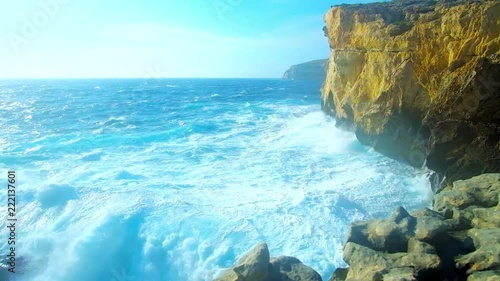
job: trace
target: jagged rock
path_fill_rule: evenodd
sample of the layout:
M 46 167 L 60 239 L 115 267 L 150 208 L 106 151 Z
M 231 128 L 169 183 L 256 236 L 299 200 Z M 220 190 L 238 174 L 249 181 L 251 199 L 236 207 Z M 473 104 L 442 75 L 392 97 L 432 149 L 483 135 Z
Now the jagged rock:
M 462 268 L 471 267 L 467 270 L 467 274 L 471 274 L 475 272 L 480 271 L 496 269 L 500 269 L 500 247 L 496 246 L 492 246 L 494 247 L 477 250 L 467 255 L 461 256 L 456 259 L 457 263 L 457 268 Z
M 350 242 L 345 245 L 344 252 L 344 259 L 350 266 L 345 279 L 340 279 L 340 277 L 335 278 L 348 281 L 357 280 L 415 280 L 414 277 L 418 275 L 420 271 L 437 270 L 440 266 L 440 259 L 436 254 L 428 253 L 413 252 L 408 254 L 402 253 L 389 253 L 378 251 Z
M 453 219 L 449 219 L 445 220 L 441 218 L 434 217 L 430 217 L 426 216 L 427 217 L 421 217 L 417 218 L 415 233 L 415 238 L 425 241 L 429 241 L 433 239 L 438 235 L 450 230 L 455 230 L 460 224 L 458 220 Z
M 415 211 L 414 211 L 410 214 L 415 217 L 435 217 L 440 219 L 444 219 L 445 217 L 440 213 L 436 211 L 432 210 L 428 208 L 422 208 L 424 209 L 419 209 Z
M 441 264 L 440 259 L 436 254 L 426 253 L 421 253 L 415 252 L 413 253 L 409 253 L 398 258 L 394 261 L 393 266 L 400 267 L 404 267 L 415 268 L 419 270 L 425 269 L 426 270 L 439 268 Z
M 460 222 L 460 228 L 459 226 L 457 230 L 463 230 L 470 229 L 472 226 L 472 220 L 474 219 L 474 215 L 473 211 L 479 206 L 471 206 L 464 209 L 461 209 L 454 207 L 450 210 L 445 210 L 445 214 L 447 212 L 451 213 L 451 218 L 456 220 Z
M 421 253 L 432 254 L 436 254 L 436 250 L 435 247 L 427 243 L 418 240 L 414 238 L 410 238 L 408 242 L 408 252 L 411 253 Z
M 496 228 L 500 227 L 500 210 L 493 208 L 477 208 L 473 210 L 473 214 L 474 218 L 472 220 L 472 225 L 476 228 Z
M 390 270 L 382 272 L 381 272 L 375 276 L 376 280 L 393 281 L 414 281 L 418 280 L 415 277 L 414 272 L 411 268 L 407 267 L 402 267 L 404 268 L 394 268 Z
M 380 272 L 389 267 L 391 260 L 388 256 L 388 254 L 376 251 L 367 247 L 363 246 L 351 242 L 347 242 L 344 248 L 344 254 L 343 258 L 350 266 L 347 276 L 346 281 L 354 280 L 363 278 L 366 280 L 374 280 L 376 274 Z
M 470 275 L 467 279 L 467 281 L 500 281 L 500 270 L 497 270 L 493 271 L 486 271 L 476 272 Z
M 274 258 L 270 260 L 269 276 L 271 281 L 294 281 L 298 280 L 305 281 L 321 281 L 322 279 L 320 275 L 315 271 L 309 267 L 305 265 L 299 260 L 293 257 L 281 256 L 283 257 Z
M 327 75 L 322 91 L 322 107 L 325 112 L 334 116 L 339 126 L 353 130 L 361 142 L 388 156 L 402 160 L 419 168 L 425 163 L 427 167 L 445 176 L 449 182 L 468 178 L 483 173 L 500 171 L 500 52 L 500 2 L 495 0 L 455 1 L 400 1 L 396 0 L 362 5 L 338 5 L 329 10 L 324 17 L 326 25 L 324 30 L 329 42 L 331 52 Z
M 452 185 L 439 190 L 434 198 L 433 211 L 422 210 L 409 215 L 401 208 L 389 219 L 353 223 L 344 250 L 344 259 L 350 266 L 345 280 L 456 280 L 493 278 L 499 268 L 500 244 L 493 236 L 498 234 L 500 186 L 500 174 L 486 174 L 472 178 L 481 173 L 500 173 L 500 54 L 500 0 L 421 0 L 395 0 L 368 4 L 334 6 L 325 16 L 325 34 L 328 38 L 331 51 L 326 78 L 322 91 L 322 109 L 335 117 L 337 125 L 354 131 L 359 141 L 382 153 L 417 167 L 427 166 Z
M 478 228 L 496 228 L 500 227 L 500 202 L 498 199 L 500 195 L 500 174 L 485 174 L 485 175 L 474 177 L 468 180 L 462 180 L 454 182 L 453 185 L 446 188 L 441 192 L 435 195 L 434 204 L 434 208 L 444 213 L 452 213 L 453 218 L 457 219 L 461 222 L 462 226 Z
M 234 267 L 224 272 L 219 278 L 215 279 L 217 281 L 238 281 L 242 280 L 263 281 L 268 281 L 268 271 L 270 256 L 267 244 L 261 243 L 255 247 L 247 254 L 240 259 Z
M 495 187 L 500 180 L 500 174 L 486 174 L 467 180 L 456 182 L 453 186 L 444 188 L 445 196 L 435 199 L 435 206 L 446 206 L 439 212 L 427 209 L 416 210 L 410 214 L 400 206 L 391 217 L 385 220 L 374 220 L 352 223 L 347 240 L 344 249 L 344 260 L 350 267 L 336 271 L 330 281 L 377 280 L 466 280 L 495 280 L 500 269 L 500 243 L 499 206 L 498 201 L 500 189 Z M 455 198 L 473 198 L 468 200 L 475 205 L 464 204 L 462 200 L 448 200 L 448 194 L 453 194 Z
M 270 259 L 270 256 L 267 244 L 263 243 L 260 243 L 238 261 L 235 266 L 225 271 L 217 278 L 213 281 L 322 281 L 321 276 L 311 268 L 306 266 L 299 260 L 297 258 L 284 256 L 276 258 Z
M 454 208 L 463 209 L 471 206 L 494 207 L 498 205 L 499 201 L 498 202 L 500 187 L 500 174 L 486 174 L 466 180 L 455 181 L 452 186 L 444 189 L 439 193 L 434 196 L 434 209 L 441 212 Z
M 427 209 L 423 209 L 413 213 L 417 216 L 410 215 L 404 208 L 398 207 L 395 213 L 388 220 L 372 220 L 352 223 L 346 242 L 352 242 L 380 251 L 386 251 L 390 253 L 401 252 L 406 252 L 408 247 L 408 242 L 411 237 L 424 241 L 431 241 L 435 236 L 450 230 L 455 230 L 462 229 L 463 225 L 459 219 L 446 219 L 438 213 Z
M 470 230 L 469 229 L 468 233 L 474 243 L 474 245 L 476 249 L 484 247 L 490 247 L 494 245 L 500 245 L 500 228 L 490 229 L 474 229 L 474 228 Z
M 478 271 L 489 270 L 500 270 L 500 228 L 496 228 L 494 229 L 472 229 L 468 232 L 473 241 L 476 250 L 474 252 L 461 256 L 456 259 L 458 268 L 469 267 L 468 274 Z
M 345 281 L 347 277 L 348 271 L 348 269 L 346 268 L 336 268 L 336 269 L 331 277 L 328 281 Z
M 416 223 L 415 218 L 410 215 L 404 208 L 399 207 L 390 219 L 386 220 L 373 220 L 360 222 L 356 222 L 352 224 L 348 234 L 347 242 L 352 242 L 377 250 L 384 250 L 393 253 L 406 251 L 408 240 L 412 233 Z
M 441 261 L 434 246 L 425 241 L 434 241 L 435 237 L 447 232 L 455 220 L 446 219 L 438 213 L 425 209 L 412 213 L 419 216 L 411 216 L 400 206 L 388 220 L 376 220 L 353 223 L 344 250 L 344 261 L 350 265 L 345 281 L 358 280 L 424 280 L 426 279 L 416 279 L 416 276 L 435 276 L 441 267 Z M 397 252 L 390 251 L 396 249 L 393 245 L 398 245 Z M 391 244 L 386 242 L 392 240 Z M 343 280 L 337 277 L 338 280 Z

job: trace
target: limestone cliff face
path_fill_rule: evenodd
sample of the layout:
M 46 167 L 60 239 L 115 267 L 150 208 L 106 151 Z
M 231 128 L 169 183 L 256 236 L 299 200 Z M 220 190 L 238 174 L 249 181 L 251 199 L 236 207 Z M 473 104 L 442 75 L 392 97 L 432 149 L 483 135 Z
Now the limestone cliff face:
M 486 172 L 500 172 L 500 0 L 455 1 L 418 1 L 400 0 L 392 2 L 361 5 L 340 5 L 329 10 L 325 16 L 326 26 L 324 30 L 332 50 L 325 83 L 322 92 L 323 109 L 336 117 L 338 125 L 354 129 L 359 140 L 390 156 L 403 159 L 415 166 L 426 164 L 430 168 L 447 176 L 449 180 L 463 179 Z
M 316 60 L 291 66 L 283 75 L 283 79 L 292 80 L 303 80 L 320 81 L 324 81 L 326 76 L 326 68 L 328 61 L 326 58 L 321 60 Z

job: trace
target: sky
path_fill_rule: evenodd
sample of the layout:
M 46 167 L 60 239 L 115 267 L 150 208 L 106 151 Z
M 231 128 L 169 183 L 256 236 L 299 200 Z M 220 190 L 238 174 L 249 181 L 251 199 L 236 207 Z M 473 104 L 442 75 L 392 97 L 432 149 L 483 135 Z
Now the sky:
M 323 16 L 331 5 L 343 3 L 362 3 L 370 0 L 158 0 L 28 0 L 19 1 L 0 0 L 0 78 L 129 78 L 133 77 L 176 78 L 194 77 L 203 78 L 279 78 L 290 65 L 327 57 L 329 53 L 328 43 L 322 32 Z

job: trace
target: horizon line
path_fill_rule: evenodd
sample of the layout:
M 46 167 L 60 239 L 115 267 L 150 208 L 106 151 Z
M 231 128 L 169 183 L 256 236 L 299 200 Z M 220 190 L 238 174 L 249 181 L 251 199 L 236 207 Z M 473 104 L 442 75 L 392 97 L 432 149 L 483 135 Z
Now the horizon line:
M 289 80 L 278 77 L 0 77 L 0 81 L 9 80 L 87 80 L 120 79 L 124 80 L 127 79 L 134 79 L 155 80 L 178 79 L 270 79 Z

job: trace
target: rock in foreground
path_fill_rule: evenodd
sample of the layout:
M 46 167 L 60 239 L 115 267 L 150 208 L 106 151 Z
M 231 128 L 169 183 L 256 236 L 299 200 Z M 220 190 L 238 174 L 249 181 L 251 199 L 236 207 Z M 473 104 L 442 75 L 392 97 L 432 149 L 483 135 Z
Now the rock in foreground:
M 321 277 L 317 272 L 303 264 L 297 259 L 293 257 L 288 257 L 284 256 L 270 259 L 270 256 L 267 244 L 261 243 L 255 247 L 238 261 L 236 265 L 222 273 L 221 276 L 213 281 L 322 281 Z
M 384 220 L 375 220 L 352 223 L 344 249 L 344 259 L 350 267 L 346 269 L 337 269 L 329 281 L 383 280 L 500 280 L 500 206 L 499 202 L 500 192 L 500 174 L 486 174 L 469 179 L 457 181 L 451 186 L 445 188 L 434 197 L 434 210 L 424 209 L 409 214 L 404 208 L 399 207 L 391 218 Z

